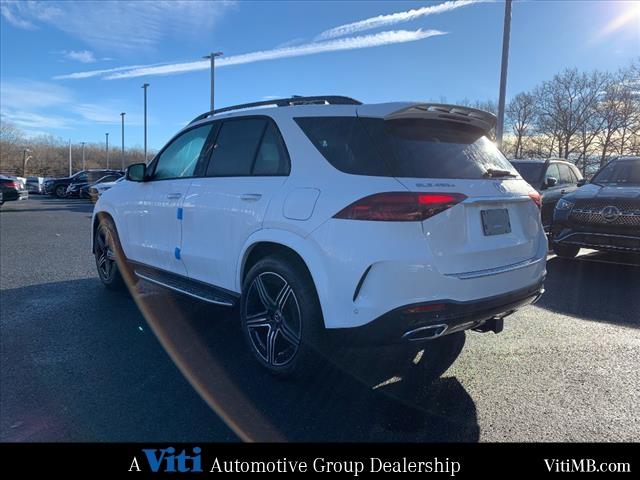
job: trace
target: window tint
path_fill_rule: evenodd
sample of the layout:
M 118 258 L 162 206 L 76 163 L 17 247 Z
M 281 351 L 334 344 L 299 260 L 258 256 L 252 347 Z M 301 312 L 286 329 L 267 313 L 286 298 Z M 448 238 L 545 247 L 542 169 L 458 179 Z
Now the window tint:
M 254 160 L 264 131 L 267 123 L 266 119 L 260 118 L 250 118 L 224 121 L 217 138 L 213 153 L 206 174 L 208 176 L 245 176 L 250 175 Z
M 331 165 L 345 173 L 375 176 L 389 176 L 390 173 L 378 150 L 373 145 L 371 139 L 357 117 L 302 117 L 294 119 L 314 145 Z
M 269 122 L 256 157 L 252 173 L 256 176 L 281 175 L 288 175 L 289 171 L 289 163 L 287 154 L 281 137 L 276 126 L 273 122 Z
M 195 169 L 203 147 L 211 130 L 212 124 L 202 126 L 192 129 L 184 133 L 173 141 L 160 155 L 157 161 L 153 179 L 165 179 L 187 177 L 193 176 Z
M 622 160 L 620 161 L 613 161 L 604 167 L 593 177 L 592 182 L 597 184 L 640 185 L 640 160 Z
M 559 183 L 560 181 L 560 173 L 557 164 L 551 163 L 548 167 L 545 176 L 545 183 L 547 179 L 551 177 L 555 178 Z
M 516 170 L 485 136 L 483 131 L 471 126 L 453 122 L 425 119 L 409 119 L 385 120 L 376 118 L 338 117 L 296 118 L 301 128 L 327 160 L 335 167 L 344 172 L 353 174 L 424 178 L 448 178 L 471 179 L 483 178 L 488 168 L 505 170 L 516 174 Z
M 568 166 L 563 164 L 558 164 L 558 168 L 560 173 L 559 184 L 567 184 L 576 183 Z
M 524 179 L 526 181 L 533 186 L 539 186 L 544 165 L 543 163 L 525 162 L 515 162 L 513 164 L 517 170 Z
M 88 181 L 88 177 L 87 173 L 80 173 L 82 174 L 78 174 L 72 177 L 72 182 L 75 183 L 81 183 L 86 182 Z

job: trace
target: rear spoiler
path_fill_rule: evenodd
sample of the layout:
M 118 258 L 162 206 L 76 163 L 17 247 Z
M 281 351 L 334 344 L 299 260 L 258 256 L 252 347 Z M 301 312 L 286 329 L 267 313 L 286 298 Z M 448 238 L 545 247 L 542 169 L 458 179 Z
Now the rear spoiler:
M 388 120 L 408 118 L 420 118 L 449 121 L 472 125 L 481 129 L 486 132 L 490 131 L 496 124 L 496 119 L 495 115 L 485 111 L 473 108 L 453 105 L 423 103 L 425 104 L 414 104 L 391 113 L 385 116 L 384 119 Z

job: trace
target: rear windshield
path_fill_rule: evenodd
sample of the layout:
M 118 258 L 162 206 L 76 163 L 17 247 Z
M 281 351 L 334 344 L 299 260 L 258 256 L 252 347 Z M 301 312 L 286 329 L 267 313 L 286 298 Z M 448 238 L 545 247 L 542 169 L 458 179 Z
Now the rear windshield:
M 541 178 L 544 166 L 544 163 L 523 162 L 519 162 L 513 164 L 519 173 L 528 183 L 532 185 L 536 185 L 540 183 Z
M 638 160 L 629 160 L 615 161 L 608 164 L 593 177 L 592 183 L 601 184 L 632 185 L 640 185 L 640 159 Z
M 480 129 L 459 123 L 427 119 L 407 119 L 387 120 L 363 117 L 300 117 L 295 120 L 310 140 L 332 166 L 346 173 L 362 175 L 426 178 L 442 178 L 475 179 L 483 178 L 488 169 L 503 170 L 516 174 L 516 170 Z

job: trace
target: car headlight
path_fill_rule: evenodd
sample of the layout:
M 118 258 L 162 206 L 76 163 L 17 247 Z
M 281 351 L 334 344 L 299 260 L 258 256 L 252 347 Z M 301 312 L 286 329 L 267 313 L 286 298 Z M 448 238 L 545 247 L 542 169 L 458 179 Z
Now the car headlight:
M 555 209 L 559 211 L 569 211 L 574 207 L 574 203 L 564 199 L 560 199 L 557 203 Z

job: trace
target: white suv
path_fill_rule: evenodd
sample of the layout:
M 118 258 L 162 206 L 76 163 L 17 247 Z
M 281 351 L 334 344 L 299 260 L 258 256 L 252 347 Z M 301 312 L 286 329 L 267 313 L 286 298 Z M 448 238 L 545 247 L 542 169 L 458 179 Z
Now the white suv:
M 485 135 L 495 124 L 494 115 L 466 107 L 420 103 L 363 104 L 350 98 L 336 97 L 301 97 L 229 107 L 199 116 L 171 140 L 148 165 L 138 163 L 128 168 L 127 179 L 104 193 L 96 204 L 93 220 L 93 246 L 100 279 L 109 288 L 143 279 L 211 303 L 240 307 L 240 318 L 249 346 L 258 361 L 272 372 L 285 375 L 308 370 L 320 347 L 340 339 L 342 344 L 421 344 L 455 348 L 465 330 L 500 332 L 504 317 L 537 299 L 542 292 L 548 243 L 540 223 L 539 197 Z

